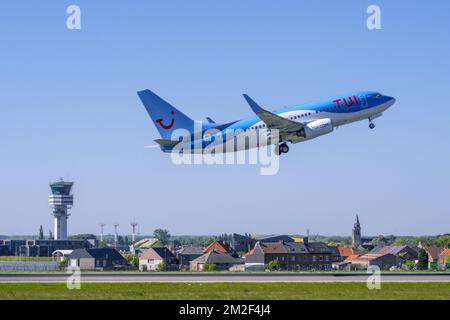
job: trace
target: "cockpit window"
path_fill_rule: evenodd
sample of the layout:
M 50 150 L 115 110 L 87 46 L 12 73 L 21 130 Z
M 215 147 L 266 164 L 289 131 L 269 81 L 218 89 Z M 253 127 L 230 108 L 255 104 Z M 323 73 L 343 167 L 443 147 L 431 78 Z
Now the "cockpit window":
M 380 98 L 383 96 L 379 93 L 376 93 L 375 96 L 375 98 Z

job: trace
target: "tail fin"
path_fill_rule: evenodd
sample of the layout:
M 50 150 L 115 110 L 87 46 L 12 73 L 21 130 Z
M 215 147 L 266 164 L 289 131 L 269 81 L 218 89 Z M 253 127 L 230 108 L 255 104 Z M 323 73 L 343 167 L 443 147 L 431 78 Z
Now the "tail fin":
M 151 91 L 149 89 L 137 92 L 139 97 L 163 139 L 170 139 L 173 131 L 177 129 L 185 129 L 192 133 L 194 130 L 194 121 L 183 113 L 161 98 Z

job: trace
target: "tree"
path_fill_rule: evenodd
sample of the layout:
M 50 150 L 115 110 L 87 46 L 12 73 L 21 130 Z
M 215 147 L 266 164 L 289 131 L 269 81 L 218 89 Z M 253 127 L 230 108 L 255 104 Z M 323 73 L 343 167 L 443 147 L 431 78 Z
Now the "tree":
M 448 256 L 445 256 L 444 263 L 444 268 L 446 269 L 450 269 L 450 255 L 446 255 Z
M 446 235 L 447 236 L 439 236 L 436 241 L 436 244 L 437 246 L 446 248 L 450 247 L 450 236 Z
M 77 234 L 69 237 L 69 239 L 74 240 L 81 240 L 96 239 L 96 235 L 92 234 Z
M 43 227 L 41 224 L 39 230 L 39 235 L 38 239 L 40 240 L 44 240 L 44 234 Z
M 168 231 L 165 229 L 156 229 L 155 231 L 154 229 L 153 236 L 156 238 L 164 245 L 168 244 L 169 238 L 170 240 L 170 235 Z
M 212 263 L 208 263 L 208 262 L 204 264 L 203 270 L 206 271 L 216 271 L 218 269 L 216 264 Z
M 131 254 L 128 254 L 124 255 L 124 258 L 131 267 L 136 270 L 139 268 L 139 257 Z
M 273 260 L 271 261 L 267 264 L 267 268 L 271 271 L 279 271 L 281 269 L 280 262 L 277 260 Z
M 108 246 L 107 242 L 103 241 L 99 241 L 98 246 L 96 247 L 101 248 L 107 248 Z
M 376 246 L 377 246 L 382 243 L 385 243 L 386 241 L 385 237 L 382 235 L 377 235 L 379 236 L 375 236 L 372 240 L 372 244 Z
M 162 262 L 158 264 L 157 269 L 157 271 L 166 271 L 168 270 L 168 266 L 167 262 L 163 261 Z
M 418 258 L 417 269 L 420 270 L 427 270 L 428 268 L 428 255 L 424 249 L 420 249 L 418 254 Z
M 410 270 L 410 271 L 415 269 L 416 266 L 415 261 L 411 260 L 407 260 L 404 264 L 404 266 L 406 270 Z
M 68 264 L 68 260 L 66 258 L 64 259 L 58 263 L 58 268 L 61 270 L 65 270 L 63 269 L 67 268 Z

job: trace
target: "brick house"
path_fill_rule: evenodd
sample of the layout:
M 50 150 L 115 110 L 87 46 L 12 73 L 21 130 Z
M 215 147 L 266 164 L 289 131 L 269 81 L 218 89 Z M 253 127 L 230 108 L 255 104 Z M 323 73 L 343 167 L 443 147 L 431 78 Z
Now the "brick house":
M 352 269 L 365 269 L 372 266 L 377 266 L 381 269 L 386 270 L 390 268 L 399 266 L 399 257 L 393 254 L 389 253 L 369 253 L 355 258 L 351 262 Z
M 174 269 L 177 265 L 177 260 L 175 256 L 168 248 L 164 247 L 153 247 L 155 248 L 150 248 L 144 251 L 142 255 L 139 258 L 139 270 L 144 271 L 154 271 L 158 270 L 159 265 L 164 262 L 168 265 L 169 268 Z
M 208 252 L 190 262 L 190 271 L 203 271 L 205 264 L 214 264 L 218 270 L 226 270 L 235 265 L 243 264 L 243 259 L 234 257 L 228 253 L 219 252 L 215 250 L 212 250 Z
M 337 250 L 334 250 L 323 243 L 312 243 L 286 242 L 280 241 L 268 243 L 257 242 L 252 250 L 244 256 L 246 267 L 253 267 L 267 265 L 269 262 L 274 260 L 279 261 L 281 268 L 285 270 L 332 270 L 332 264 L 339 261 L 340 257 Z
M 178 251 L 176 255 L 179 263 L 179 267 L 182 268 L 189 268 L 190 266 L 190 262 L 204 254 L 202 249 L 201 247 L 193 246 L 186 246 Z
M 395 246 L 391 245 L 391 246 L 378 247 L 369 252 L 372 254 L 380 254 L 382 255 L 387 254 L 391 254 L 400 258 L 404 261 L 411 260 L 417 260 L 418 258 L 418 251 L 411 247 L 406 245 L 399 246 Z
M 78 267 L 83 270 L 106 269 L 113 269 L 118 266 L 122 266 L 126 264 L 124 257 L 116 250 L 112 248 L 90 248 L 88 249 L 76 249 L 71 252 L 68 256 L 68 262 L 69 266 L 74 266 Z
M 339 245 L 336 247 L 339 252 L 340 258 L 341 261 L 345 261 L 347 258 L 356 256 L 357 254 L 358 256 L 364 254 L 364 252 L 353 247 L 349 245 Z
M 449 248 L 445 248 L 447 249 L 444 249 L 440 252 L 438 262 L 438 266 L 442 269 L 449 269 L 450 267 L 450 250 Z
M 423 246 L 420 244 L 419 243 L 419 248 L 424 249 L 428 256 L 428 265 L 429 269 L 434 268 L 432 267 L 437 267 L 439 262 L 439 256 L 441 252 L 442 252 L 444 248 L 436 246 L 436 245 L 427 246 Z
M 215 241 L 209 245 L 205 248 L 203 249 L 203 253 L 207 253 L 213 251 L 213 250 L 218 252 L 223 253 L 233 254 L 235 253 L 233 249 L 226 243 L 222 241 Z

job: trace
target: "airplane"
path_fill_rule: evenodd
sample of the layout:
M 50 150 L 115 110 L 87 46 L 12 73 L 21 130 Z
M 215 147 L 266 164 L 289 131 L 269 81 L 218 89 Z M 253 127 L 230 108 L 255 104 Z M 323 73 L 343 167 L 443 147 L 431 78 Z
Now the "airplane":
M 362 120 L 368 120 L 370 130 L 375 128 L 374 119 L 379 117 L 396 102 L 395 98 L 373 91 L 359 91 L 335 96 L 315 102 L 269 111 L 263 108 L 245 93 L 243 96 L 256 116 L 226 123 L 216 123 L 210 118 L 197 129 L 193 120 L 157 95 L 149 90 L 137 91 L 139 97 L 160 134 L 162 138 L 154 140 L 159 146 L 163 152 L 172 152 L 176 146 L 182 146 L 183 152 L 192 153 L 202 153 L 208 147 L 225 144 L 240 137 L 254 137 L 255 133 L 265 134 L 270 138 L 272 130 L 278 130 L 278 138 L 263 142 L 259 139 L 249 138 L 242 144 L 233 143 L 231 148 L 218 149 L 220 153 L 233 152 L 275 144 L 274 152 L 278 155 L 289 152 L 288 143 L 293 144 L 312 139 L 333 132 L 334 128 Z M 184 129 L 186 134 L 182 137 L 172 137 L 176 129 Z

